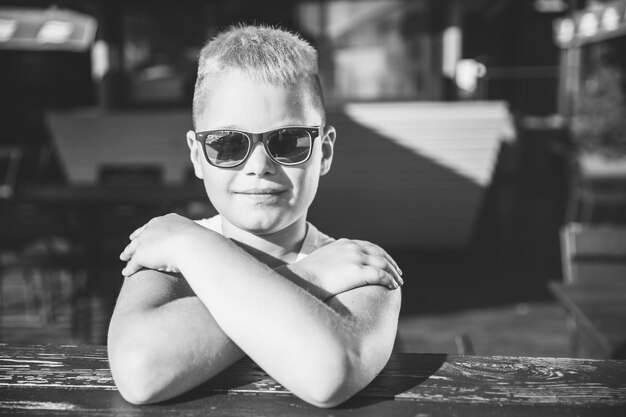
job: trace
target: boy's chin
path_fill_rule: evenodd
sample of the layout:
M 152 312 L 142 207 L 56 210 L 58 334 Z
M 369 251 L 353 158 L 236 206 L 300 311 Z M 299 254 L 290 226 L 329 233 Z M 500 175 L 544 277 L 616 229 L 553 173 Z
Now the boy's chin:
M 247 232 L 258 235 L 264 235 L 277 232 L 287 227 L 283 223 L 280 217 L 270 216 L 272 217 L 248 217 L 237 222 L 234 225 L 240 229 Z
M 223 217 L 233 226 L 243 231 L 257 235 L 266 235 L 284 231 L 299 221 L 297 220 L 306 218 L 306 211 L 302 214 L 297 208 L 291 207 L 280 207 L 257 206 L 253 207 L 238 207 L 234 209 L 222 211 L 230 214 Z

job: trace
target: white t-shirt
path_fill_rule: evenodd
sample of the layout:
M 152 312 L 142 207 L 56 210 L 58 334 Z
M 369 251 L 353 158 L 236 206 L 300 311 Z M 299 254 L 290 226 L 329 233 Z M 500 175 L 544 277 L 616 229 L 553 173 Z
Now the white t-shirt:
M 305 238 L 296 259 L 296 262 L 302 259 L 317 249 L 335 241 L 336 240 L 319 231 L 315 226 L 308 222 L 307 223 L 307 229 Z M 196 223 L 211 230 L 223 235 L 222 224 L 222 218 L 219 214 L 209 218 L 196 220 Z

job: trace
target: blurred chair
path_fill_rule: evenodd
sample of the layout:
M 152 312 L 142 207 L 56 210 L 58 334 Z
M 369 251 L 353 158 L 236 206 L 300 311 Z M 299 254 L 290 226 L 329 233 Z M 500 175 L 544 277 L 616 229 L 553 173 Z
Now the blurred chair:
M 623 325 L 614 321 L 622 314 L 623 306 L 615 303 L 614 296 L 625 288 L 626 280 L 626 225 L 591 225 L 576 223 L 568 223 L 560 231 L 564 289 L 560 289 L 560 285 L 552 285 L 553 291 L 565 306 L 568 311 L 566 323 L 570 339 L 571 355 L 576 357 L 585 356 L 589 349 L 584 346 L 598 344 L 597 340 L 608 340 L 606 334 L 612 334 L 615 330 L 615 326 L 626 329 Z M 586 295 L 577 302 L 567 295 L 567 286 Z M 599 317 L 603 317 L 600 324 L 603 330 L 597 328 L 594 321 Z M 581 316 L 585 317 L 584 327 L 580 324 Z M 615 351 L 610 354 L 614 356 L 622 353 Z M 589 328 L 594 328 L 591 332 L 594 336 L 589 336 Z
M 594 174 L 584 170 L 579 162 L 574 168 L 570 192 L 571 196 L 566 215 L 566 219 L 570 222 L 597 223 L 603 219 L 607 221 L 623 219 L 623 211 L 626 207 L 626 179 L 621 172 L 606 174 Z M 607 217 L 610 212 L 614 214 Z
M 454 340 L 456 348 L 457 354 L 462 355 L 476 355 L 475 351 L 474 346 L 471 339 L 469 335 L 465 333 L 463 333 L 455 336 Z
M 604 281 L 619 280 L 626 280 L 626 226 L 610 225 L 586 225 L 578 223 L 570 223 L 561 229 L 561 247 L 564 282 L 568 284 L 600 284 Z

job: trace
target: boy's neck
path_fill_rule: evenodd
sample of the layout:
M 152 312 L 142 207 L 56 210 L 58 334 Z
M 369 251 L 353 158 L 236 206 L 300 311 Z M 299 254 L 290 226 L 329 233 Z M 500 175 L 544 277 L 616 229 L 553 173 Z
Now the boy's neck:
M 262 252 L 271 258 L 282 261 L 281 263 L 291 263 L 295 261 L 306 235 L 307 227 L 305 215 L 292 224 L 282 230 L 264 235 L 258 235 L 241 229 L 229 222 L 222 216 L 222 232 L 225 237 L 232 239 L 248 247 Z

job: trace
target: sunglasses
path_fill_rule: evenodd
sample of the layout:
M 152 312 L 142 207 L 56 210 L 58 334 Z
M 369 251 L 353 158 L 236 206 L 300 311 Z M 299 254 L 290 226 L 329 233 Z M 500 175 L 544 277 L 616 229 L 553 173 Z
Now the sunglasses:
M 234 168 L 244 163 L 251 153 L 254 144 L 258 141 L 262 142 L 266 153 L 270 159 L 280 165 L 291 166 L 304 163 L 310 158 L 314 140 L 322 136 L 323 126 L 314 126 L 316 127 L 290 126 L 261 133 L 252 133 L 230 129 L 214 130 L 199 132 L 195 132 L 195 139 L 203 144 L 203 148 L 206 159 L 211 165 L 221 168 Z

